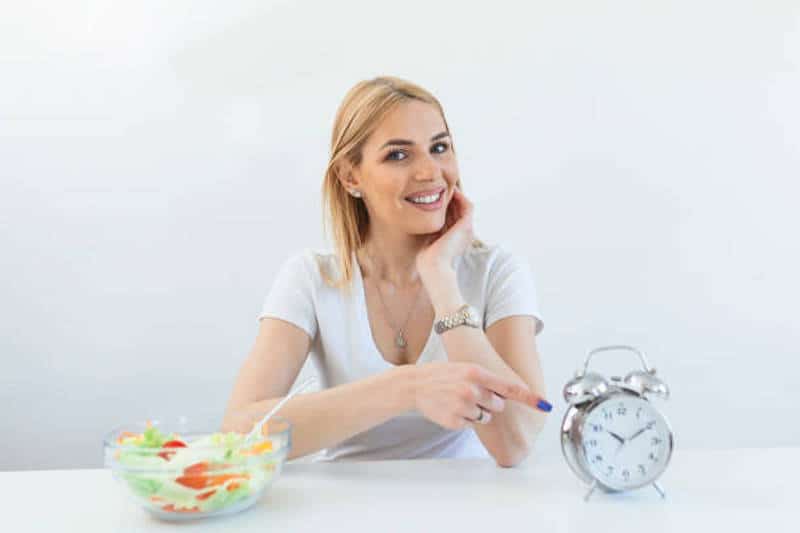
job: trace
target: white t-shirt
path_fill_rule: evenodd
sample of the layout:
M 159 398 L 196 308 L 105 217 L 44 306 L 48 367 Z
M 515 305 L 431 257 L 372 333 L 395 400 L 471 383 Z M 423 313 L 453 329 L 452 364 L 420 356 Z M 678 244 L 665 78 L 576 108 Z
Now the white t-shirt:
M 306 249 L 291 256 L 282 266 L 267 295 L 259 318 L 272 317 L 287 321 L 303 329 L 312 340 L 310 356 L 319 374 L 322 389 L 363 379 L 395 367 L 382 357 L 373 340 L 367 313 L 362 273 L 353 253 L 353 275 L 349 291 L 328 286 L 322 279 L 320 265 L 339 279 L 335 254 Z M 455 457 L 488 457 L 488 453 L 471 427 L 455 431 L 444 428 L 428 420 L 418 412 L 409 412 L 350 438 L 318 455 L 315 460 L 368 460 Z M 543 319 L 539 310 L 533 274 L 527 263 L 499 246 L 487 246 L 482 248 L 471 247 L 455 261 L 458 283 L 465 302 L 475 307 L 482 316 L 484 330 L 497 320 L 511 315 L 533 315 L 537 320 L 536 335 L 543 329 Z M 432 330 L 416 364 L 448 360 L 441 338 Z

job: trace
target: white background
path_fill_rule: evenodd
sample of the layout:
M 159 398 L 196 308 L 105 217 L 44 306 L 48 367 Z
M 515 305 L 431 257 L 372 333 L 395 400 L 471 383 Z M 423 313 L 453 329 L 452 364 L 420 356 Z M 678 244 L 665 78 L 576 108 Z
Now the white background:
M 566 407 L 561 390 L 591 346 L 630 343 L 643 349 L 672 389 L 672 400 L 659 404 L 672 424 L 679 449 L 800 445 L 797 304 L 800 143 L 800 4 L 793 1 L 693 1 L 433 2 L 185 1 L 31 1 L 0 4 L 0 470 L 101 466 L 101 439 L 109 428 L 127 421 L 174 414 L 222 413 L 239 366 L 255 340 L 259 307 L 282 260 L 298 248 L 327 246 L 321 230 L 320 189 L 335 109 L 354 82 L 382 74 L 401 76 L 428 88 L 442 101 L 452 130 L 466 193 L 476 203 L 476 232 L 484 241 L 502 244 L 528 258 L 537 280 L 546 329 L 538 338 L 553 412 L 539 441 L 539 454 L 559 454 L 558 431 Z M 623 353 L 598 356 L 597 370 L 620 374 L 638 365 L 634 356 Z

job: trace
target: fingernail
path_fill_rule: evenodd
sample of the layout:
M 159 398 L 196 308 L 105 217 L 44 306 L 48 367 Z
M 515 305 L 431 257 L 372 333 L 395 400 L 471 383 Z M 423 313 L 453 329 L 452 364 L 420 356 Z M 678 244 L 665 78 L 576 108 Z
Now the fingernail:
M 545 412 L 550 412 L 552 409 L 552 405 L 546 401 L 542 399 L 540 399 L 537 404 L 537 408 Z

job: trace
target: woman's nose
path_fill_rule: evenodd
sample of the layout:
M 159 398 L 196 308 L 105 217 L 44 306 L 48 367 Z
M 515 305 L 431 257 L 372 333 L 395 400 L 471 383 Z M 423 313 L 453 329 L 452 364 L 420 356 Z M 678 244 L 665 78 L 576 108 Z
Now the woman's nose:
M 436 160 L 429 156 L 421 161 L 415 169 L 415 179 L 419 181 L 434 181 L 442 177 L 443 171 L 440 165 Z

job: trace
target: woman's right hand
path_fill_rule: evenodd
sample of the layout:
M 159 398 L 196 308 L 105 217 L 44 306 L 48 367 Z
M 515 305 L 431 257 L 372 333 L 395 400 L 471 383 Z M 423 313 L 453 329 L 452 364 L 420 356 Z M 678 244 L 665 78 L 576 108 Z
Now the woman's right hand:
M 414 392 L 414 405 L 426 418 L 448 429 L 457 430 L 471 423 L 490 423 L 493 414 L 504 411 L 506 400 L 518 401 L 536 409 L 540 398 L 526 387 L 496 375 L 477 364 L 457 362 L 431 362 L 417 367 Z M 485 413 L 480 416 L 481 408 Z

